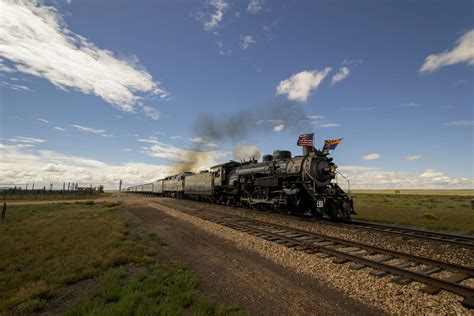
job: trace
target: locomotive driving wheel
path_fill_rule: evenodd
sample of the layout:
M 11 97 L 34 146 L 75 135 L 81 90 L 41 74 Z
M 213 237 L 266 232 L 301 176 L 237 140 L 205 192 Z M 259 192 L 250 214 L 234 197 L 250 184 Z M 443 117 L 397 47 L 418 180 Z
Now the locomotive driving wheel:
M 250 194 L 246 191 L 244 191 L 241 195 L 240 200 L 241 206 L 246 208 L 250 208 L 251 206 L 251 198 Z

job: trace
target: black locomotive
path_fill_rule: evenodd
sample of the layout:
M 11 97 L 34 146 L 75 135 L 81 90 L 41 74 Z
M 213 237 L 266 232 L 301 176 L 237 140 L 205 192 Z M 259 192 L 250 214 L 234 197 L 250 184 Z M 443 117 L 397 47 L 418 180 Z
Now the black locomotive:
M 351 214 L 355 214 L 352 198 L 334 181 L 337 171 L 337 167 L 327 153 L 319 151 L 313 148 L 306 147 L 303 155 L 292 157 L 289 151 L 274 151 L 273 155 L 264 155 L 261 163 L 254 160 L 246 162 L 238 162 L 232 161 L 211 167 L 209 171 L 194 174 L 188 172 L 175 175 L 146 184 L 128 188 L 128 192 L 143 193 L 191 199 L 231 205 L 238 205 L 263 210 L 271 210 L 279 212 L 310 215 L 314 217 L 324 218 L 334 221 L 347 221 L 351 220 Z

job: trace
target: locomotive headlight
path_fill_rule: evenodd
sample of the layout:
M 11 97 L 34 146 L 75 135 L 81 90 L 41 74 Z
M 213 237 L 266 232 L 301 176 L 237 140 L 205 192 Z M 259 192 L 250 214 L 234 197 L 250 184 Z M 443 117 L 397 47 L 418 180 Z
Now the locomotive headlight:
M 324 171 L 331 173 L 336 173 L 337 169 L 337 165 L 331 165 L 331 166 L 324 168 Z

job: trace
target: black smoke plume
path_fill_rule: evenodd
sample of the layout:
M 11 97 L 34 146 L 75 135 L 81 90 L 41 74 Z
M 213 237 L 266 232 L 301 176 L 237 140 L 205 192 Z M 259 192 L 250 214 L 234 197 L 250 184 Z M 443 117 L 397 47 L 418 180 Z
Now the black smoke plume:
M 291 102 L 271 102 L 261 106 L 257 106 L 252 110 L 241 111 L 235 114 L 223 117 L 208 113 L 200 115 L 194 124 L 195 128 L 195 134 L 205 138 L 210 141 L 217 141 L 226 140 L 239 141 L 248 136 L 254 135 L 254 133 L 271 132 L 274 127 L 283 124 L 285 129 L 288 129 L 293 132 L 298 133 L 309 129 L 310 125 L 310 121 L 302 106 Z

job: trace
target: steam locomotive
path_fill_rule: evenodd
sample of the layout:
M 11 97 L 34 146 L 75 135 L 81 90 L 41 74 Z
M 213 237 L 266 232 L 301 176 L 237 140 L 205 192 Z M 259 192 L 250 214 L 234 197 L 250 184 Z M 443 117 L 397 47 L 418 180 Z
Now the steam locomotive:
M 133 193 L 140 193 L 181 198 L 246 207 L 262 210 L 272 210 L 278 212 L 308 215 L 333 221 L 351 221 L 351 214 L 355 214 L 352 198 L 334 181 L 337 171 L 337 166 L 327 152 L 323 152 L 309 147 L 304 147 L 304 152 L 302 156 L 291 157 L 291 152 L 279 150 L 274 151 L 273 155 L 264 155 L 261 162 L 254 160 L 243 162 L 231 161 L 211 167 L 208 171 L 195 174 L 190 172 L 179 173 L 147 184 L 130 187 L 126 191 Z

